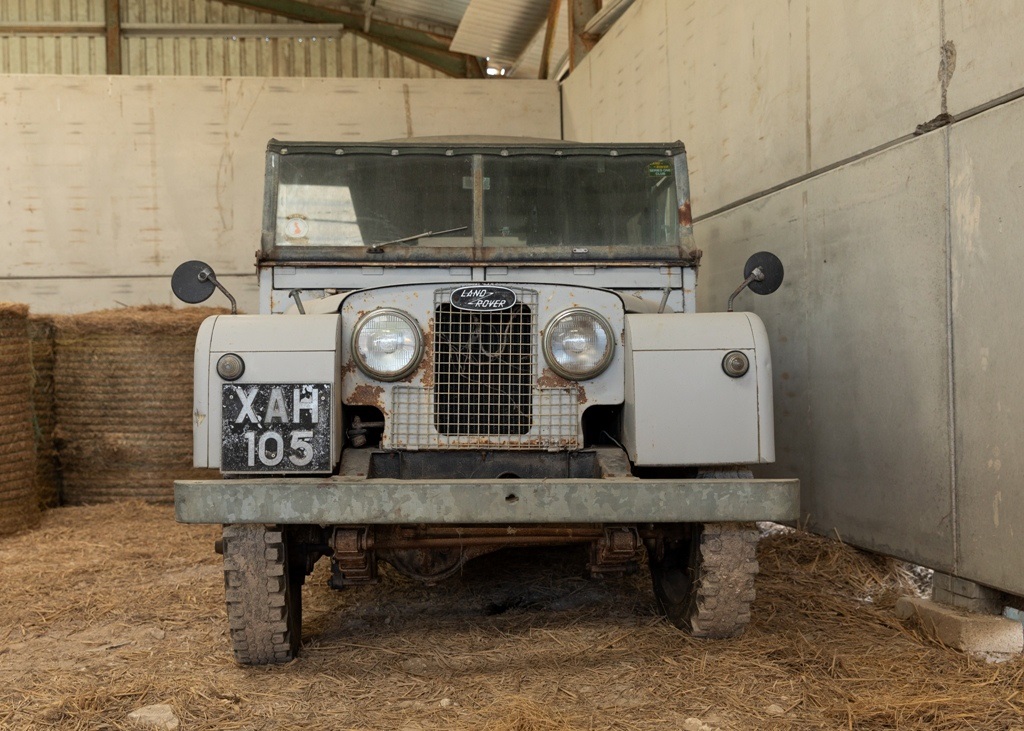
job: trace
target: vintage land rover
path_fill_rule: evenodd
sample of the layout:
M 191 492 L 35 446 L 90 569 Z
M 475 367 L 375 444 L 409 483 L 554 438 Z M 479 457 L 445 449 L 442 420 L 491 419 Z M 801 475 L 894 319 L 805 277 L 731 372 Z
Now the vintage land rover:
M 197 334 L 194 380 L 194 464 L 219 469 L 224 479 L 175 482 L 177 520 L 221 524 L 230 635 L 237 661 L 248 665 L 288 661 L 300 650 L 302 585 L 320 556 L 330 558 L 332 588 L 375 582 L 380 559 L 412 578 L 434 583 L 455 574 L 472 557 L 511 546 L 587 543 L 592 576 L 633 570 L 646 555 L 658 604 L 673 624 L 700 637 L 727 637 L 743 631 L 755 591 L 757 521 L 798 518 L 797 480 L 754 480 L 745 466 L 774 460 L 771 362 L 765 328 L 752 313 L 695 313 L 698 251 L 693 244 L 685 151 L 682 144 L 583 144 L 560 141 L 469 137 L 370 143 L 269 143 L 262 243 L 258 259 L 260 314 L 211 316 Z M 202 302 L 221 286 L 210 266 L 194 261 L 177 268 L 171 287 L 186 302 Z M 748 261 L 743 285 L 765 295 L 780 286 L 779 260 L 762 251 Z

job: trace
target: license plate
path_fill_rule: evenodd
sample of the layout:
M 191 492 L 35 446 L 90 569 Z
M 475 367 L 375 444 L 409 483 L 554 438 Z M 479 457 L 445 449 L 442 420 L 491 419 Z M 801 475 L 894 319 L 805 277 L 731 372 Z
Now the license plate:
M 331 472 L 331 383 L 311 384 L 224 384 L 222 390 L 222 472 Z

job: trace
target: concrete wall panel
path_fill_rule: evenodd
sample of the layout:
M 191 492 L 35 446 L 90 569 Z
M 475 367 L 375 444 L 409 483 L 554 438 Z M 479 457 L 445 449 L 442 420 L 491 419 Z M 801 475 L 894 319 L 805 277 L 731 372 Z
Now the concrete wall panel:
M 592 85 L 591 107 L 599 111 L 593 117 L 590 133 L 595 140 L 612 142 L 626 140 L 642 142 L 662 142 L 672 137 L 669 114 L 669 71 L 666 66 L 668 30 L 666 26 L 665 0 L 645 0 L 634 5 L 609 33 L 606 42 L 600 43 L 585 59 L 591 79 L 600 79 L 600 83 Z
M 807 83 L 807 0 L 770 0 L 754 3 L 668 2 L 667 21 L 672 40 L 668 50 L 671 135 L 686 142 L 689 158 L 693 212 L 699 216 L 766 188 L 808 172 Z
M 698 310 L 720 310 L 739 279 L 745 257 L 766 247 L 781 255 L 787 270 L 787 282 L 777 294 L 763 298 L 744 292 L 741 307 L 758 312 L 768 327 L 774 358 L 778 462 L 767 473 L 796 475 L 803 481 L 802 511 L 814 529 L 877 551 L 892 553 L 948 570 L 953 564 L 947 342 L 947 290 L 944 133 L 935 133 L 872 156 L 697 224 L 697 243 L 705 252 L 698 294 Z
M 1019 548 L 1024 528 L 1024 390 L 1019 387 L 1024 356 L 1024 331 L 1019 321 L 1024 308 L 1024 249 L 1020 246 L 1024 217 L 1024 101 L 1017 101 L 960 123 L 952 129 L 950 175 L 953 266 L 953 342 L 955 361 L 957 508 L 961 554 L 960 573 L 983 583 L 1024 595 L 1024 553 Z
M 259 246 L 265 145 L 270 137 L 343 141 L 446 134 L 496 134 L 559 137 L 558 88 L 551 82 L 525 81 L 237 79 L 0 76 L 0 134 L 10 143 L 0 165 L 0 200 L 8 201 L 4 231 L 0 236 L 0 279 L 34 281 L 20 289 L 32 295 L 29 304 L 38 311 L 63 311 L 76 305 L 58 296 L 62 288 L 41 286 L 38 279 L 100 277 L 140 276 L 122 296 L 132 304 L 166 300 L 166 277 L 182 259 L 203 258 L 218 271 L 237 274 L 252 271 L 253 253 Z
M 1024 89 L 1024 49 L 1019 30 L 1024 20 L 1021 3 L 1016 0 L 987 0 L 981 3 L 974 0 L 945 0 L 945 33 L 952 45 L 950 50 L 955 54 L 955 66 L 948 85 L 948 110 L 955 115 L 987 103 L 991 100 Z
M 809 123 L 811 134 L 811 169 L 818 169 L 914 132 L 916 126 L 935 118 L 941 112 L 941 86 L 938 75 L 941 41 L 941 0 L 910 0 L 904 3 L 885 0 L 827 0 L 809 3 L 810 72 Z

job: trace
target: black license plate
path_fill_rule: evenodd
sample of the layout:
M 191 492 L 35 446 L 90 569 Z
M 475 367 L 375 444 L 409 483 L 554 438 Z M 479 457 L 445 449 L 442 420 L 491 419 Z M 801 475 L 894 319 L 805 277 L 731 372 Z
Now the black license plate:
M 222 472 L 331 472 L 331 384 L 224 384 L 222 391 Z

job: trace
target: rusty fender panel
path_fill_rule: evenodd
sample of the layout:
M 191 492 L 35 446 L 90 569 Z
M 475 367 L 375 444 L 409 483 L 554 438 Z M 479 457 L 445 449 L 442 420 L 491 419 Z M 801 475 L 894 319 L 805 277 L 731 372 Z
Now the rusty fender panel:
M 336 478 L 281 478 L 187 481 L 175 482 L 176 518 L 183 523 L 371 524 L 457 524 L 694 522 L 796 520 L 799 516 L 799 480 L 689 479 L 645 480 L 629 477 L 607 479 L 471 480 L 427 480 L 360 479 Z

